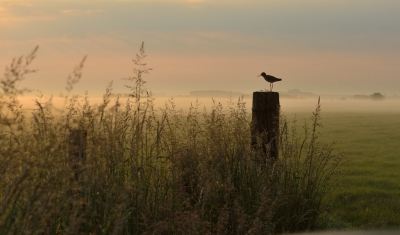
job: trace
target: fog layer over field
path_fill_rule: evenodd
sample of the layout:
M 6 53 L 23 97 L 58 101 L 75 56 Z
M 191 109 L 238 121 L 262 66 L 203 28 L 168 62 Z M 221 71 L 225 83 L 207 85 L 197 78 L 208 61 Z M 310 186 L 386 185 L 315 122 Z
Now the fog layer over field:
M 322 112 L 400 112 L 400 99 L 387 99 L 379 101 L 370 100 L 344 99 L 327 98 L 321 97 Z M 195 106 L 197 101 L 199 108 L 202 108 L 210 109 L 214 102 L 218 104 L 219 101 L 226 108 L 229 102 L 229 98 L 220 98 L 203 97 L 199 98 L 178 96 L 180 97 L 154 97 L 154 102 L 156 109 L 163 108 L 166 102 L 174 102 L 174 103 L 178 109 L 188 110 L 191 105 Z M 280 98 L 281 110 L 284 113 L 289 113 L 312 112 L 317 104 L 318 98 L 310 98 L 294 99 Z M 24 108 L 31 109 L 35 107 L 35 99 L 42 103 L 48 101 L 48 98 L 27 97 L 23 97 L 19 99 L 24 106 Z M 65 98 L 53 97 L 53 105 L 57 108 L 63 108 Z M 102 97 L 90 97 L 89 100 L 91 104 L 102 104 Z M 245 100 L 248 111 L 251 112 L 252 102 L 252 97 L 248 97 L 243 99 Z M 123 97 L 118 99 L 122 107 L 123 107 L 127 99 L 126 97 Z M 115 96 L 109 106 L 110 109 L 114 105 L 117 98 Z M 232 102 L 237 102 L 239 97 L 232 97 Z M 77 99 L 83 101 L 83 97 Z

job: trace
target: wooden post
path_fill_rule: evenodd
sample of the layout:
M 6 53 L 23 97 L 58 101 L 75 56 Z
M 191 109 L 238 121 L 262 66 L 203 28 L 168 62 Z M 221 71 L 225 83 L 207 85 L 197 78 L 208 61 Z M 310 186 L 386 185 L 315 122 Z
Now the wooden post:
M 78 129 L 74 129 L 73 131 L 72 129 L 69 138 L 69 161 L 71 169 L 74 175 L 70 177 L 72 181 L 73 180 L 78 181 L 80 172 L 85 162 L 86 154 L 87 130 Z
M 279 126 L 279 116 L 280 108 L 279 97 L 279 93 L 275 92 L 253 92 L 252 119 L 251 134 L 251 138 L 252 149 L 259 153 L 256 154 L 258 163 L 263 165 L 269 162 L 275 162 L 278 157 L 278 148 Z
M 70 208 L 70 212 L 73 216 L 77 216 L 85 210 L 85 206 L 83 197 L 83 193 L 81 185 L 82 183 L 82 173 L 85 167 L 86 155 L 87 131 L 82 129 L 74 129 L 70 131 L 69 142 L 69 147 L 68 151 L 69 155 L 69 163 L 71 171 L 70 180 L 70 189 L 69 193 L 70 197 L 69 208 Z

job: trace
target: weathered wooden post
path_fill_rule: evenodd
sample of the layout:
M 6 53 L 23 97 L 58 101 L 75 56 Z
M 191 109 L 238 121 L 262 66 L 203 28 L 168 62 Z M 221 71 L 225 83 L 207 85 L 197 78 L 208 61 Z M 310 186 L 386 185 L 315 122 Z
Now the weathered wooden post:
M 81 185 L 82 177 L 82 173 L 84 170 L 86 159 L 86 151 L 87 135 L 87 131 L 82 129 L 74 129 L 70 131 L 69 140 L 69 147 L 68 151 L 69 163 L 71 172 L 70 179 L 70 192 L 69 190 L 70 198 L 69 206 L 70 208 L 70 213 L 77 215 L 85 210 L 85 205 L 83 202 L 83 193 Z
M 278 149 L 279 127 L 279 116 L 280 108 L 279 97 L 279 93 L 275 92 L 253 92 L 252 117 L 251 136 L 252 140 L 251 141 L 252 147 L 256 152 L 257 162 L 262 165 L 264 165 L 268 162 L 275 162 L 278 157 Z
M 73 180 L 78 181 L 80 172 L 85 163 L 86 157 L 86 149 L 87 135 L 87 131 L 82 129 L 72 129 L 69 138 L 69 163 L 72 171 L 74 175 L 70 177 L 72 181 Z

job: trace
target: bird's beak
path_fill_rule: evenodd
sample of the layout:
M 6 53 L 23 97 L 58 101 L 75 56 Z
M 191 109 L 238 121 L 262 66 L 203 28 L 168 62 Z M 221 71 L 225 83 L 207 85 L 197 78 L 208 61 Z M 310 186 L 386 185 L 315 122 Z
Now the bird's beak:
M 261 74 L 257 76 L 257 77 L 261 76 Z

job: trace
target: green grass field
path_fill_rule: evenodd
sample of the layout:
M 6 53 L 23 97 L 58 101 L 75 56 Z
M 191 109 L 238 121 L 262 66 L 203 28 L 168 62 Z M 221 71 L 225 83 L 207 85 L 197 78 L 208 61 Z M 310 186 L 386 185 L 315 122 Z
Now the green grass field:
M 343 152 L 345 163 L 342 167 L 342 175 L 334 182 L 336 189 L 329 194 L 328 200 L 330 205 L 326 213 L 320 220 L 324 227 L 340 229 L 345 227 L 362 228 L 400 228 L 400 222 L 400 128 L 400 113 L 390 112 L 373 113 L 369 112 L 350 112 L 342 113 L 338 112 L 326 113 L 322 112 L 322 117 L 321 140 L 328 142 L 337 141 L 335 150 Z M 310 113 L 297 113 L 299 122 L 307 118 Z M 325 108 L 322 103 L 322 110 Z

